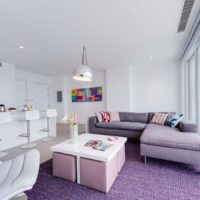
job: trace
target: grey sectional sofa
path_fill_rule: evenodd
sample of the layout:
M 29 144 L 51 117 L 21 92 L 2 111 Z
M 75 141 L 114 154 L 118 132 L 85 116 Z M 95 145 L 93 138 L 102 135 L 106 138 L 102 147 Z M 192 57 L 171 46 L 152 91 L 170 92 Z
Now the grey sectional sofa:
M 200 136 L 197 132 L 197 125 L 193 123 L 185 121 L 180 122 L 177 128 L 173 128 L 150 123 L 154 113 L 137 113 L 119 112 L 120 122 L 98 123 L 96 117 L 89 118 L 89 129 L 90 133 L 98 134 L 122 136 L 135 139 L 137 138 L 140 139 L 140 153 L 142 157 L 143 155 L 146 164 L 146 157 L 151 157 L 156 158 L 191 164 L 197 167 L 200 167 Z
M 140 137 L 143 131 L 147 125 L 149 120 L 149 114 L 147 113 L 135 113 L 123 112 L 119 112 L 120 122 L 100 123 L 97 122 L 97 118 L 95 117 L 90 117 L 89 120 L 89 129 L 90 133 L 93 133 L 107 135 L 113 135 L 122 136 L 135 139 Z

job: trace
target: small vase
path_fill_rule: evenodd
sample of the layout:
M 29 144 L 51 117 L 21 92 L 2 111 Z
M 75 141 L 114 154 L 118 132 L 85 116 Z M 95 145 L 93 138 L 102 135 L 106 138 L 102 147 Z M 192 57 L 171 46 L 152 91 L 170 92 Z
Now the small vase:
M 76 143 L 77 142 L 78 134 L 78 124 L 74 125 L 70 124 L 70 138 L 72 143 Z

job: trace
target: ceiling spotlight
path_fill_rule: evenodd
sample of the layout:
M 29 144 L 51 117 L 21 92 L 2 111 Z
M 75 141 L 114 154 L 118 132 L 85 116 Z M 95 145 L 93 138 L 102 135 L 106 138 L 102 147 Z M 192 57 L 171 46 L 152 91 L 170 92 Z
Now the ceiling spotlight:
M 153 57 L 151 56 L 149 56 L 149 59 L 153 59 Z
M 18 48 L 23 49 L 24 49 L 24 46 L 21 46 Z

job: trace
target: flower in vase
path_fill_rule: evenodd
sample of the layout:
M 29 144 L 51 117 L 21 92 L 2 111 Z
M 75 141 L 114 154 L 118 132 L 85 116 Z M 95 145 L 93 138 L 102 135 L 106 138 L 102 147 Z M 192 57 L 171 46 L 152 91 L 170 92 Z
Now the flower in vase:
M 67 122 L 71 125 L 77 125 L 78 123 L 78 118 L 76 113 L 72 113 L 69 117 L 67 115 L 63 117 L 62 121 L 65 122 Z

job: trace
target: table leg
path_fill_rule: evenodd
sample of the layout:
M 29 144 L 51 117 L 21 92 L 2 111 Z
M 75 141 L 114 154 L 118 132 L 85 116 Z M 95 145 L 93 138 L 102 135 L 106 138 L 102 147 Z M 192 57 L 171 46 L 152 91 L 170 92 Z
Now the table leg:
M 81 157 L 77 156 L 77 163 L 76 161 L 77 167 L 77 183 L 80 184 L 80 158 Z

